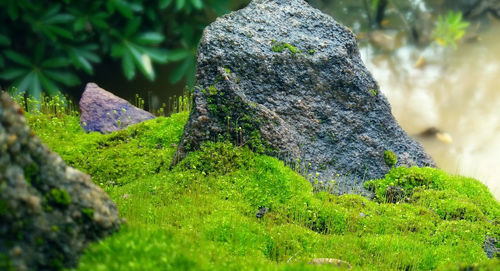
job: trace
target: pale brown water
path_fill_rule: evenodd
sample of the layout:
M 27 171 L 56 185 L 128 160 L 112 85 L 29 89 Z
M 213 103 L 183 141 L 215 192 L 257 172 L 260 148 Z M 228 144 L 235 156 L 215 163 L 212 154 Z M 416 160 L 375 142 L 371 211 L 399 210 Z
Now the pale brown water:
M 378 82 L 382 91 L 388 98 L 392 106 L 393 113 L 403 128 L 423 144 L 428 153 L 433 157 L 439 167 L 449 172 L 474 177 L 486 184 L 498 199 L 500 198 L 500 25 L 493 25 L 486 32 L 479 34 L 479 41 L 461 44 L 455 49 L 445 49 L 435 45 L 422 49 L 407 46 L 398 49 L 390 54 L 377 54 L 369 47 L 362 48 L 361 52 L 366 64 Z M 453 142 L 444 142 L 434 137 L 423 138 L 417 135 L 431 126 L 449 134 Z M 416 69 L 415 64 L 422 55 L 428 64 Z

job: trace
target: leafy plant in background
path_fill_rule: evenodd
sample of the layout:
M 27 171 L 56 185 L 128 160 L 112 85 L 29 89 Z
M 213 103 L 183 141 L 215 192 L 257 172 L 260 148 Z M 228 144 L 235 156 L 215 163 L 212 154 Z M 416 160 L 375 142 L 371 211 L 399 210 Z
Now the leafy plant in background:
M 469 23 L 462 20 L 462 13 L 450 11 L 446 16 L 439 16 L 433 35 L 436 42 L 442 46 L 451 46 L 456 48 L 458 41 L 464 36 L 469 25 Z
M 96 64 L 106 61 L 120 61 L 124 75 L 128 79 L 134 78 L 138 71 L 151 80 L 155 79 L 154 63 L 162 63 L 175 62 L 179 64 L 171 76 L 171 81 L 175 83 L 186 77 L 188 85 L 192 85 L 194 81 L 196 47 L 204 27 L 217 16 L 229 11 L 229 0 L 112 0 L 80 1 L 71 0 L 56 1 L 5 0 L 0 2 L 0 78 L 2 84 L 12 86 L 22 92 L 28 91 L 31 96 L 40 97 L 42 91 L 54 96 L 63 87 L 80 85 L 80 78 L 84 73 L 92 75 Z

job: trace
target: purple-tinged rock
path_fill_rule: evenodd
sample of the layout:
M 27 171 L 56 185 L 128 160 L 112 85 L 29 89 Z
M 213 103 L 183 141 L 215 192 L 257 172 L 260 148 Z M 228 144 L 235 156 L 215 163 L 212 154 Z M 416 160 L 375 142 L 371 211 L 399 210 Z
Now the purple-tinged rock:
M 122 129 L 130 125 L 136 124 L 154 118 L 154 116 L 150 113 L 132 105 L 127 101 L 101 88 L 96 83 L 88 83 L 82 96 L 79 103 L 81 111 L 80 121 L 82 128 L 89 132 L 96 131 L 103 133 L 108 133 Z

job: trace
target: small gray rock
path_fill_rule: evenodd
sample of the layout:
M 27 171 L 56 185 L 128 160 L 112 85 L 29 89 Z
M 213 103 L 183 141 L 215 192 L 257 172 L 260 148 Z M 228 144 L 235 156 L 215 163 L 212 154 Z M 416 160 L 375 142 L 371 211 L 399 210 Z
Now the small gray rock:
M 269 208 L 264 207 L 260 207 L 256 214 L 256 217 L 259 218 L 265 217 L 264 216 L 269 210 Z
M 155 117 L 150 113 L 132 105 L 127 101 L 101 88 L 96 83 L 88 83 L 83 93 L 79 103 L 81 112 L 80 122 L 83 129 L 90 132 L 95 131 L 103 133 L 108 133 L 123 129 L 127 126 L 149 120 Z
M 94 184 L 88 175 L 66 165 L 60 157 L 48 149 L 33 133 L 27 125 L 22 110 L 4 93 L 0 93 L 0 262 L 0 266 L 9 270 L 8 265 L 15 270 L 54 270 L 75 267 L 79 256 L 89 243 L 110 234 L 118 229 L 120 225 L 117 208 L 104 191 Z
M 484 244 L 483 245 L 483 249 L 487 256 L 490 259 L 496 256 L 500 256 L 500 250 L 498 247 L 497 249 L 498 240 L 497 238 L 491 237 L 487 235 L 485 238 Z
M 393 151 L 397 156 L 397 166 L 434 166 L 432 159 L 426 154 L 421 145 L 407 135 L 392 116 L 390 105 L 373 78 L 362 62 L 353 33 L 330 17 L 311 7 L 304 0 L 253 0 L 248 7 L 219 18 L 205 30 L 198 49 L 197 68 L 197 86 L 194 91 L 194 105 L 175 156 L 172 165 L 183 159 L 189 151 L 198 149 L 204 141 L 228 140 L 237 145 L 247 145 L 255 151 L 274 156 L 291 165 L 299 164 L 301 173 L 312 182 L 319 181 L 320 185 L 334 183 L 335 193 L 369 193 L 362 187 L 365 181 L 383 177 L 393 166 L 386 164 L 385 151 Z

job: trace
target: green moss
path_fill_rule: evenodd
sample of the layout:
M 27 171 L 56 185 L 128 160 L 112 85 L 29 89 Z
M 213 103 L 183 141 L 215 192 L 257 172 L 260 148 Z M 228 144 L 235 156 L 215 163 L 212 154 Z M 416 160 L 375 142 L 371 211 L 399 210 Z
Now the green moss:
M 51 225 L 51 230 L 56 233 L 60 232 L 59 231 L 59 227 L 57 225 L 53 225 L 52 227 Z
M 129 270 L 331 270 L 331 266 L 314 266 L 308 264 L 312 258 L 335 258 L 349 262 L 355 270 L 420 270 L 449 269 L 458 266 L 498 266 L 496 262 L 487 259 L 482 247 L 486 235 L 499 238 L 500 206 L 485 186 L 475 179 L 450 175 L 438 169 L 426 168 L 393 168 L 383 179 L 370 181 L 367 186 L 375 192 L 376 200 L 372 201 L 357 195 L 334 196 L 325 192 L 313 193 L 310 182 L 278 160 L 252 151 L 247 137 L 259 138 L 258 130 L 259 124 L 249 117 L 228 115 L 221 107 L 217 113 L 223 118 L 222 128 L 229 126 L 229 135 L 218 142 L 208 142 L 192 152 L 172 170 L 167 169 L 187 119 L 187 114 L 152 120 L 109 135 L 104 135 L 82 132 L 77 119 L 64 119 L 66 128 L 53 126 L 41 116 L 35 130 L 50 147 L 59 152 L 69 164 L 92 174 L 93 180 L 102 185 L 116 203 L 121 216 L 129 222 L 121 231 L 89 247 L 79 262 L 78 270 L 120 270 L 125 264 Z M 401 187 L 410 199 L 397 204 L 386 204 L 385 193 L 388 186 Z M 239 148 L 235 137 L 238 126 L 246 138 L 245 144 Z M 255 216 L 260 206 L 270 209 L 261 219 Z M 226 108 L 227 112 L 246 112 L 253 109 L 249 108 Z M 219 92 L 213 96 L 215 101 L 227 97 Z M 36 118 L 29 118 L 31 124 Z
M 428 190 L 420 188 L 414 191 L 412 199 L 415 205 L 423 206 L 433 211 L 440 216 L 441 219 L 446 220 L 458 220 L 481 221 L 486 221 L 486 218 L 478 206 L 465 196 L 455 191 L 445 190 L 441 191 L 435 190 Z
M 216 86 L 210 86 L 208 89 L 208 94 L 211 95 L 217 95 L 218 91 L 215 87 Z
M 61 207 L 68 207 L 71 202 L 71 198 L 67 191 L 63 189 L 52 189 L 51 191 L 44 196 L 44 200 L 48 206 L 53 205 Z
M 385 162 L 389 167 L 392 167 L 396 165 L 397 161 L 397 155 L 393 152 L 389 150 L 387 150 L 384 152 L 384 156 Z
M 285 51 L 285 49 L 288 49 L 292 54 L 301 53 L 301 51 L 297 49 L 297 47 L 285 42 L 278 42 L 274 40 L 272 42 L 272 51 L 275 52 L 281 53 Z
M 85 217 L 91 220 L 93 220 L 94 214 L 94 209 L 92 208 L 83 208 L 81 209 L 82 215 L 83 213 Z
M 369 89 L 369 92 L 371 96 L 377 96 L 378 93 L 377 92 L 375 89 Z
M 40 182 L 39 166 L 34 162 L 33 162 L 26 166 L 24 170 L 24 175 L 26 182 L 31 183 L 29 184 L 34 183 L 36 184 Z
M 394 168 L 382 179 L 366 182 L 364 187 L 374 192 L 377 199 L 382 202 L 387 202 L 386 195 L 385 196 L 388 187 L 401 187 L 404 191 L 406 195 L 411 195 L 415 187 L 430 188 L 438 188 L 443 187 L 443 184 L 445 176 L 442 172 L 431 168 L 421 168 L 413 167 L 411 168 L 401 167 Z

